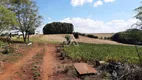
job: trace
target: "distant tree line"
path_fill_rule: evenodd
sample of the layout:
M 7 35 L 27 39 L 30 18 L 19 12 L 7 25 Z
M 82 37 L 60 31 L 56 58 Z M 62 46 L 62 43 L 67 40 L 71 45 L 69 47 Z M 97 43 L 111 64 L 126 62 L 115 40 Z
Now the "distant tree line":
M 44 26 L 43 30 L 43 34 L 72 34 L 74 29 L 74 28 L 73 24 L 69 23 L 68 23 L 54 22 L 52 23 L 50 23 Z
M 128 29 L 128 30 L 123 32 L 119 32 L 115 34 L 112 36 L 112 40 L 123 43 L 134 44 L 142 44 L 142 30 L 136 29 Z

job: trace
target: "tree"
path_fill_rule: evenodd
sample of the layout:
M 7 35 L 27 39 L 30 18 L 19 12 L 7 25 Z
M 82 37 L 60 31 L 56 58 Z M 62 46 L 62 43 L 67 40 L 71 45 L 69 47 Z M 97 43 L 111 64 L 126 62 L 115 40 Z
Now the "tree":
M 17 21 L 18 22 L 18 26 L 15 26 L 18 30 L 22 32 L 24 42 L 28 41 L 27 40 L 27 37 L 29 42 L 29 34 L 31 30 L 35 30 L 36 28 L 40 26 L 42 17 L 40 15 L 39 17 L 38 9 L 35 2 L 31 0 L 11 0 L 11 10 L 15 12 Z
M 5 6 L 4 2 L 0 1 L 0 34 L 5 30 L 11 29 L 9 28 L 13 25 L 12 24 L 16 25 L 16 22 L 15 13 L 11 11 Z
M 134 10 L 134 11 L 138 12 L 137 13 L 134 17 L 140 21 L 135 24 L 131 26 L 137 25 L 136 26 L 137 28 L 142 29 L 142 6 L 140 6 Z M 142 2 L 141 1 L 141 3 L 142 3 Z
M 142 30 L 136 29 L 128 29 L 128 30 L 121 32 L 119 32 L 115 34 L 112 36 L 112 40 L 123 43 L 134 44 L 140 44 L 138 45 L 142 44 L 142 43 L 139 42 L 142 42 Z
M 69 23 L 68 23 L 54 22 L 49 24 L 48 24 L 44 26 L 43 31 L 44 34 L 72 34 L 74 29 L 73 26 L 73 24 Z

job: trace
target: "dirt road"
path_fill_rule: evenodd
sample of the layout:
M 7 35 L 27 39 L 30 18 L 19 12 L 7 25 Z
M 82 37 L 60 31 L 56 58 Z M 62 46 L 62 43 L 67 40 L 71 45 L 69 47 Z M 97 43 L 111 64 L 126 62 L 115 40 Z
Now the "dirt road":
M 25 63 L 35 55 L 35 53 L 39 52 L 41 49 L 41 48 L 36 45 L 29 51 L 25 53 L 28 55 L 26 55 L 19 60 L 19 61 L 14 63 L 14 64 L 9 66 L 5 71 L 4 69 L 4 73 L 0 74 L 0 80 L 6 80 L 19 70 Z
M 42 80 L 52 80 L 51 77 L 52 73 L 54 72 L 53 68 L 59 65 L 59 63 L 56 59 L 55 55 L 56 51 L 55 53 L 56 50 L 55 45 L 46 45 L 45 48 L 45 52 L 44 56 L 45 54 L 44 58 L 43 63 L 42 69 L 43 67 L 42 71 L 43 69 Z
M 25 62 L 27 62 L 37 53 L 41 52 L 41 50 L 45 49 L 45 53 L 44 53 L 45 55 L 43 60 L 42 71 L 42 80 L 52 80 L 51 77 L 52 73 L 55 71 L 52 69 L 60 63 L 56 60 L 55 53 L 56 49 L 55 45 L 41 45 L 43 46 L 39 45 L 41 46 L 37 45 L 34 45 L 32 49 L 28 51 L 26 51 L 26 55 L 24 56 L 18 61 L 11 65 L 5 70 L 4 69 L 4 73 L 0 74 L 0 80 L 7 80 L 11 79 L 11 77 L 17 72 L 19 71 L 22 66 L 25 66 L 23 65 L 27 63 Z M 21 79 L 16 79 L 17 80 L 23 80 Z M 12 79 L 12 80 L 16 80 L 14 79 Z

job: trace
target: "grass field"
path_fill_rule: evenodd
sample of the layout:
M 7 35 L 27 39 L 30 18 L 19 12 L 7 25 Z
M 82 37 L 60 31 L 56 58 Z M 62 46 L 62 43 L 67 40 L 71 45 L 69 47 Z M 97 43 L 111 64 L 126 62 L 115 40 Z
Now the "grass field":
M 119 45 L 103 44 L 95 44 L 83 43 L 79 43 L 79 46 L 76 46 L 72 45 L 64 48 L 65 51 L 68 55 L 70 57 L 74 60 L 83 60 L 87 61 L 90 60 L 88 61 L 101 60 L 106 60 L 104 61 L 112 60 L 124 62 L 122 61 L 128 61 L 128 63 L 137 63 L 135 64 L 139 63 L 139 57 L 138 59 L 136 51 L 135 46 L 127 46 Z M 142 51 L 142 47 L 137 48 Z

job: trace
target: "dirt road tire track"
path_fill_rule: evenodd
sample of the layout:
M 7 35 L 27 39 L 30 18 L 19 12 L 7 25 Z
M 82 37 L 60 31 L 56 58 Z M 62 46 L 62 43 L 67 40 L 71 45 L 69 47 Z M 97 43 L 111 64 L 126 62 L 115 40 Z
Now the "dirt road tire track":
M 44 55 L 46 55 L 44 57 L 42 69 L 43 73 L 42 71 L 42 80 L 52 80 L 52 78 L 51 78 L 54 71 L 53 67 L 54 68 L 58 66 L 56 65 L 60 65 L 60 64 L 57 60 L 55 56 L 56 51 L 55 53 L 56 49 L 55 45 L 47 45 L 46 47 L 45 45 L 45 50 L 46 50 Z

